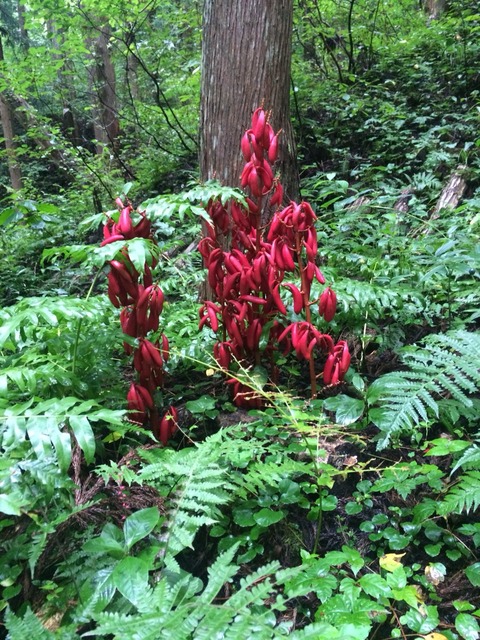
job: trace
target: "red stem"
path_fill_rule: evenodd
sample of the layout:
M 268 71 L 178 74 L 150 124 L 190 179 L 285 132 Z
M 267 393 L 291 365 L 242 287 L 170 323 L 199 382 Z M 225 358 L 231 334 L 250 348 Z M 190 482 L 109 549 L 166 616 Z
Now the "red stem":
M 310 302 L 307 293 L 308 287 L 305 278 L 305 272 L 301 252 L 301 240 L 300 235 L 297 231 L 296 238 L 296 244 L 297 260 L 301 277 L 301 287 L 304 300 L 305 314 L 306 321 L 311 325 L 311 319 Z M 309 369 L 311 389 L 311 395 L 312 399 L 316 397 L 317 391 L 316 377 L 314 360 L 312 352 L 309 361 Z

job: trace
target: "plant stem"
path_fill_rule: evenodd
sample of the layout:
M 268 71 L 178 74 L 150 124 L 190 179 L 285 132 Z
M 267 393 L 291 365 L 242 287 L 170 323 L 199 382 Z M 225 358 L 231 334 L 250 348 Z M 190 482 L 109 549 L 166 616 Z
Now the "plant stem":
M 322 494 L 322 489 L 320 488 L 319 498 L 317 502 L 319 507 L 319 512 L 317 517 L 315 537 L 312 553 L 315 554 L 317 553 L 323 521 L 323 511 L 322 507 L 323 503 Z
M 72 373 L 75 374 L 76 370 L 78 354 L 78 350 L 80 337 L 81 329 L 83 322 L 83 318 L 80 318 L 77 325 L 77 329 L 73 348 L 72 361 Z M 90 286 L 84 301 L 88 301 L 88 300 L 92 293 L 99 276 L 102 270 L 100 268 L 97 272 Z
M 296 235 L 296 246 L 297 260 L 300 272 L 302 293 L 304 300 L 304 304 L 306 321 L 311 325 L 311 314 L 308 293 L 308 287 L 305 278 L 305 274 L 301 252 L 301 242 L 299 234 Z M 313 352 L 309 360 L 309 370 L 311 389 L 311 395 L 312 399 L 316 397 L 317 393 L 315 366 L 313 355 Z

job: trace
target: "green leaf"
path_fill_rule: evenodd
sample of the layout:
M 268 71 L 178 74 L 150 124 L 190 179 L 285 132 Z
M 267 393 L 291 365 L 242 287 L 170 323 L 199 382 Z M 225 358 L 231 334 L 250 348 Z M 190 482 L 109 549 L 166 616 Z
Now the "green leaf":
M 409 627 L 413 631 L 420 634 L 427 634 L 437 628 L 439 621 L 438 611 L 436 606 L 424 606 L 421 611 L 414 608 L 407 611 L 400 619 L 401 623 Z
M 274 511 L 270 509 L 264 508 L 259 511 L 259 512 L 254 514 L 254 519 L 257 524 L 263 527 L 267 527 L 272 525 L 282 520 L 285 516 L 284 512 L 280 511 Z
M 122 558 L 126 553 L 124 542 L 124 536 L 122 531 L 112 523 L 108 523 L 104 528 L 100 536 L 88 540 L 84 543 L 83 548 L 85 551 L 93 553 L 106 553 L 111 555 L 116 558 Z
M 360 553 L 355 549 L 346 545 L 342 546 L 342 551 L 345 556 L 347 564 L 349 565 L 355 577 L 357 574 L 364 565 L 364 560 Z
M 126 546 L 130 550 L 135 543 L 149 535 L 159 522 L 160 515 L 157 507 L 152 507 L 150 508 L 146 508 L 132 514 L 125 520 L 124 527 L 124 534 Z
M 465 573 L 472 585 L 477 587 L 480 586 L 480 561 L 471 565 L 465 569 Z
M 461 451 L 469 447 L 470 443 L 466 441 L 462 440 L 450 440 L 446 438 L 440 438 L 430 441 L 428 450 L 425 453 L 426 456 L 438 456 L 447 455 Z
M 83 452 L 85 457 L 85 461 L 89 464 L 93 462 L 96 447 L 94 434 L 88 418 L 82 415 L 80 416 L 70 416 L 69 422 L 79 446 Z
M 233 515 L 233 519 L 235 523 L 242 527 L 252 527 L 255 523 L 254 515 L 252 511 L 251 507 L 242 508 L 241 507 L 234 509 Z
M 466 640 L 478 640 L 480 633 L 480 628 L 477 619 L 471 615 L 466 613 L 461 613 L 456 616 L 455 622 L 455 627 L 460 636 Z
M 336 423 L 344 426 L 354 423 L 363 415 L 365 404 L 363 400 L 355 398 L 342 394 L 339 395 L 328 398 L 324 401 L 324 408 L 335 413 L 335 419 Z
M 391 589 L 386 580 L 377 574 L 366 574 L 360 578 L 359 583 L 363 589 L 366 593 L 374 598 L 387 597 L 391 597 Z
M 215 401 L 213 397 L 207 395 L 203 395 L 197 399 L 188 401 L 186 403 L 186 408 L 194 415 L 202 415 L 209 411 L 215 409 Z
M 116 566 L 112 574 L 112 582 L 121 594 L 133 604 L 138 607 L 142 607 L 145 603 L 146 597 L 150 591 L 148 583 L 149 569 L 147 563 L 139 558 L 129 556 L 122 559 Z
M 9 515 L 21 515 L 21 507 L 27 502 L 12 495 L 4 494 L 0 494 L 0 512 Z
M 145 267 L 145 263 L 147 262 L 147 258 L 150 254 L 149 248 L 148 241 L 143 238 L 136 238 L 129 241 L 128 244 L 128 255 L 136 270 L 140 273 L 142 273 Z
M 59 467 L 62 472 L 67 472 L 71 461 L 71 439 L 70 434 L 61 431 L 57 429 L 52 429 L 51 436 L 51 440 L 56 452 Z

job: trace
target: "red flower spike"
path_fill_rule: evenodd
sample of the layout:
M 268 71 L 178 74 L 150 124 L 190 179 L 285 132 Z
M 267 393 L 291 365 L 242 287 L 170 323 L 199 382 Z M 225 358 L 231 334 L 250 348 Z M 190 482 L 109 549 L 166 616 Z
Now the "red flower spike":
M 123 333 L 132 337 L 138 337 L 137 324 L 137 317 L 136 312 L 133 306 L 125 306 L 120 313 L 120 320 L 121 326 Z
M 325 321 L 329 322 L 333 319 L 335 315 L 337 302 L 337 298 L 335 292 L 329 287 L 323 291 L 320 297 L 319 302 L 319 314 L 324 317 Z
M 141 237 L 146 239 L 150 238 L 151 234 L 151 223 L 150 221 L 143 213 L 141 219 L 133 228 L 133 237 Z

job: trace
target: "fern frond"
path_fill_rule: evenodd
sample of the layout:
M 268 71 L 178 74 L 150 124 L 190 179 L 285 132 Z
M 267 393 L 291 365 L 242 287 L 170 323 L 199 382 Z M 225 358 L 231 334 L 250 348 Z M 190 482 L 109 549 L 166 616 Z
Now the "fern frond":
M 220 515 L 219 507 L 229 501 L 233 491 L 233 486 L 227 478 L 227 469 L 219 464 L 219 454 L 207 441 L 197 448 L 168 453 L 161 449 L 152 455 L 147 453 L 145 457 L 153 461 L 143 468 L 139 474 L 139 479 L 157 487 L 163 493 L 168 493 L 168 511 L 165 518 L 163 533 L 161 539 L 165 546 L 163 553 L 174 556 L 185 548 L 191 546 L 194 536 L 201 526 L 210 525 L 216 522 Z
M 466 407 L 472 407 L 472 400 L 467 396 L 474 394 L 480 387 L 480 335 L 461 330 L 444 334 L 432 335 L 425 339 L 423 347 L 410 347 L 403 352 L 402 359 L 409 370 L 387 374 L 376 380 L 369 390 L 370 397 L 379 399 L 380 410 L 372 410 L 372 420 L 381 431 L 378 448 L 385 448 L 393 436 L 406 432 L 413 432 L 420 422 L 429 422 L 432 415 L 439 417 L 439 400 L 443 398 L 455 400 Z
M 5 615 L 5 626 L 8 632 L 7 640 L 24 640 L 27 638 L 38 640 L 52 640 L 59 639 L 57 635 L 47 630 L 42 624 L 37 616 L 28 608 L 23 617 L 18 617 L 8 608 Z M 72 631 L 70 633 L 65 627 L 62 636 L 62 640 L 72 640 L 79 637 Z
M 480 471 L 469 471 L 460 477 L 457 483 L 449 490 L 444 499 L 439 505 L 437 510 L 440 515 L 447 515 L 453 513 L 464 513 L 468 514 L 471 510 L 476 510 L 480 505 Z
M 452 475 L 457 469 L 461 467 L 465 469 L 472 468 L 480 468 L 480 448 L 478 445 L 474 444 L 465 451 L 456 463 L 451 471 Z

